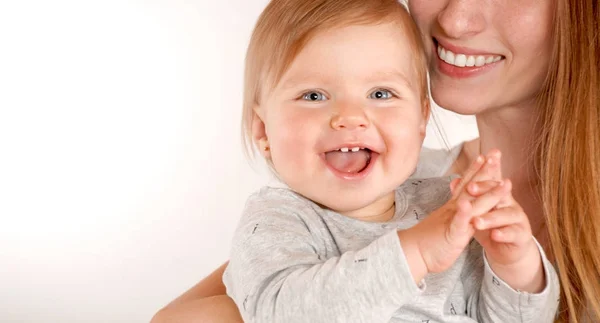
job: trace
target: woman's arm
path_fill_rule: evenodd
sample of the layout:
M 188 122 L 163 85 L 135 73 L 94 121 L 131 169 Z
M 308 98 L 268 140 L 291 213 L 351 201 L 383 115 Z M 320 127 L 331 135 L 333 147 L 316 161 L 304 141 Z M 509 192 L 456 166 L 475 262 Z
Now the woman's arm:
M 226 290 L 222 280 L 224 272 L 229 262 L 226 262 L 202 280 L 187 291 L 178 297 L 165 307 L 176 305 L 187 302 L 191 300 L 205 298 L 213 296 L 226 295 Z
M 197 322 L 214 323 L 228 323 L 243 322 L 236 306 L 232 299 L 226 295 L 225 287 L 222 281 L 222 275 L 228 263 L 225 263 L 208 276 L 156 313 L 152 319 L 151 323 L 169 323 L 173 322 L 182 323 L 193 323 Z

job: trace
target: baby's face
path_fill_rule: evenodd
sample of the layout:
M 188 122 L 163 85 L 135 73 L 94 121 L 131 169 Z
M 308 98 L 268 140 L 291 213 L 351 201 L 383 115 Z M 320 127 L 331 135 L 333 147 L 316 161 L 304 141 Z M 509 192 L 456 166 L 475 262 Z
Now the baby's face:
M 335 29 L 316 35 L 299 54 L 274 89 L 265 95 L 263 103 L 256 109 L 265 125 L 266 136 L 270 148 L 268 154 L 279 177 L 296 192 L 324 206 L 344 214 L 355 213 L 360 210 L 367 211 L 369 207 L 384 199 L 388 200 L 395 189 L 409 177 L 415 168 L 425 132 L 426 120 L 423 111 L 418 78 L 414 70 L 413 54 L 400 27 L 392 23 L 372 26 L 352 26 Z

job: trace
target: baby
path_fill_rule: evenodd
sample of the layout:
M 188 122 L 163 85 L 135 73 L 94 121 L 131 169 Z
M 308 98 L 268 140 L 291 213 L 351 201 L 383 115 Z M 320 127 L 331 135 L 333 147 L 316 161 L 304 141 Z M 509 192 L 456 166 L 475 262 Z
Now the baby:
M 462 178 L 451 182 L 449 178 L 409 179 L 416 167 L 429 114 L 426 61 L 418 31 L 404 7 L 396 0 L 272 0 L 259 18 L 247 52 L 243 125 L 247 139 L 268 162 L 285 187 L 265 187 L 249 198 L 234 239 L 230 262 L 224 275 L 227 293 L 234 299 L 245 322 L 553 322 L 558 305 L 559 285 L 556 273 L 532 235 L 527 217 L 512 198 L 510 181 L 501 178 L 499 151 L 479 157 Z

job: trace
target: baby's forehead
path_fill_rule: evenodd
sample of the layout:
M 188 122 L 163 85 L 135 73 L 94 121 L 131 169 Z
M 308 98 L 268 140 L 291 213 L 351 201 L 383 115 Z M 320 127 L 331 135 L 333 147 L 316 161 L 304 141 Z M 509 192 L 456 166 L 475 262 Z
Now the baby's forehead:
M 344 83 L 362 83 L 366 84 L 377 83 L 391 83 L 400 84 L 411 89 L 417 89 L 419 82 L 418 76 L 410 70 L 406 71 L 402 71 L 398 69 L 391 69 L 379 70 L 361 74 L 355 73 L 349 76 L 344 74 L 338 75 L 321 70 L 314 72 L 310 70 L 295 69 L 284 74 L 283 78 L 278 82 L 274 88 L 284 91 L 288 89 L 304 85 L 315 84 L 341 85 Z M 348 67 L 348 71 L 352 71 L 352 67 Z
M 288 87 L 294 83 L 309 82 L 313 80 L 326 80 L 337 77 L 341 78 L 350 77 L 368 82 L 377 80 L 402 81 L 411 85 L 415 82 L 419 83 L 419 75 L 416 71 L 418 52 L 414 50 L 406 34 L 395 24 L 386 25 L 348 26 L 323 31 L 313 36 L 291 59 L 278 80 L 272 73 L 269 77 L 277 86 Z

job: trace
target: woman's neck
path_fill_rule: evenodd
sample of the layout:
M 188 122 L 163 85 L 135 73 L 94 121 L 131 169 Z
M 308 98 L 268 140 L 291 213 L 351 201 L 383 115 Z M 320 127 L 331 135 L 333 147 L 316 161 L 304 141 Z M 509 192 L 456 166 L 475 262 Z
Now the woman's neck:
M 479 132 L 479 153 L 484 154 L 494 148 L 499 149 L 502 153 L 502 166 L 503 176 L 511 179 L 516 184 L 536 184 L 537 180 L 533 171 L 535 138 L 539 133 L 536 126 L 537 118 L 534 107 L 525 107 L 521 106 L 516 108 L 505 108 L 483 113 L 477 116 L 477 124 Z
M 460 159 L 457 163 L 461 169 L 468 166 L 478 154 L 484 154 L 494 148 L 499 149 L 502 153 L 502 175 L 513 182 L 513 195 L 515 199 L 521 206 L 530 219 L 532 231 L 542 246 L 547 247 L 547 241 L 544 218 L 541 200 L 539 196 L 539 182 L 533 166 L 535 162 L 535 141 L 539 133 L 539 128 L 535 103 L 531 102 L 517 107 L 505 107 L 477 115 L 477 122 L 479 133 L 479 138 L 471 142 L 465 143 Z
M 529 218 L 533 234 L 542 245 L 548 250 L 544 216 L 539 190 L 539 180 L 534 169 L 535 161 L 535 142 L 539 132 L 538 116 L 533 102 L 527 106 L 522 106 L 507 108 L 478 115 L 477 122 L 480 136 L 479 141 L 480 152 L 484 153 L 494 148 L 499 149 L 502 153 L 502 175 L 513 182 L 513 196 L 523 209 Z

